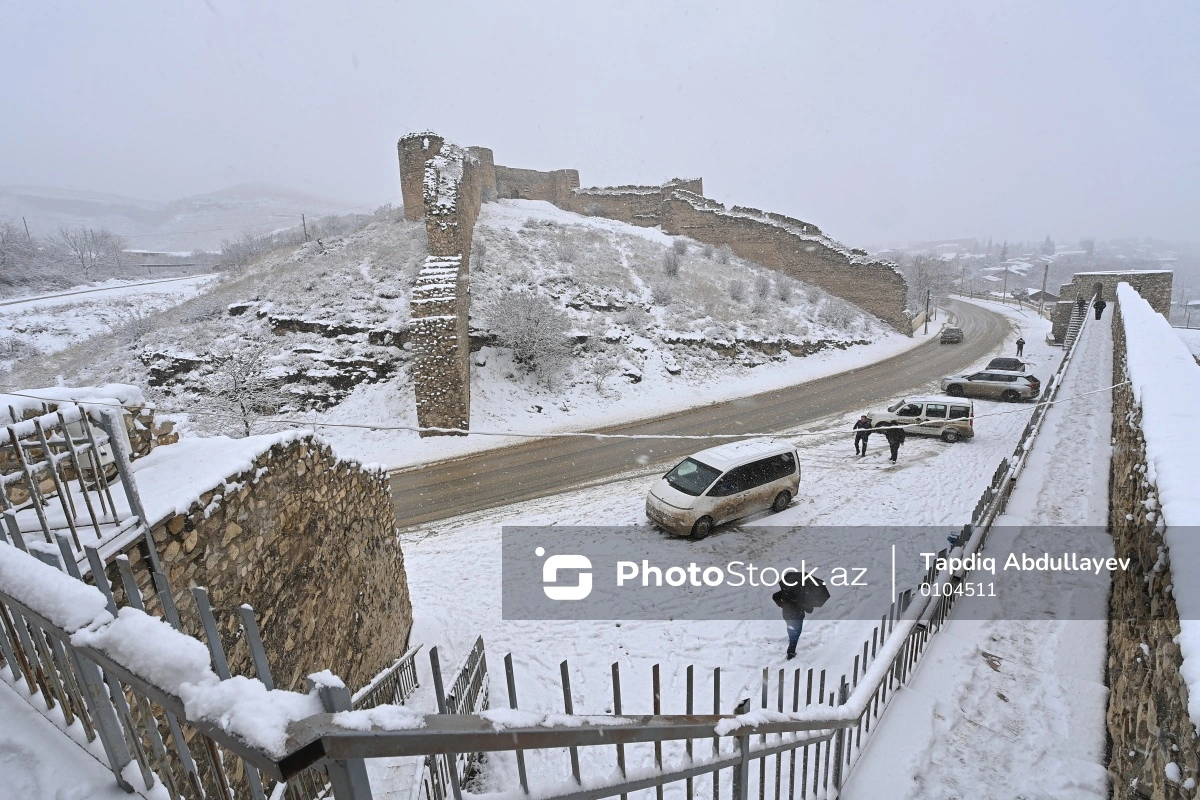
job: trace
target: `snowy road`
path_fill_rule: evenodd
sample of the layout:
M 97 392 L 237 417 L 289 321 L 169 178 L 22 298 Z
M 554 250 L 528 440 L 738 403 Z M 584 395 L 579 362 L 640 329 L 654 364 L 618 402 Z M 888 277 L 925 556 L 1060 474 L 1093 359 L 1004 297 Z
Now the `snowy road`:
M 670 540 L 646 524 L 642 505 L 649 481 L 663 469 L 657 458 L 647 463 L 636 477 L 626 476 L 603 485 L 414 527 L 401 535 L 415 619 L 411 642 L 438 647 L 449 670 L 459 663 L 478 634 L 484 636 L 492 672 L 492 707 L 507 704 L 501 658 L 511 651 L 516 666 L 518 694 L 523 710 L 562 711 L 559 662 L 569 660 L 576 713 L 604 713 L 612 711 L 610 663 L 619 663 L 624 681 L 624 709 L 628 714 L 649 712 L 651 666 L 661 665 L 663 711 L 682 714 L 688 665 L 694 665 L 698 710 L 712 708 L 712 669 L 722 667 L 721 708 L 728 712 L 742 697 L 755 696 L 763 667 L 777 669 L 828 670 L 831 683 L 852 667 L 853 655 L 874 626 L 863 618 L 884 611 L 845 606 L 836 618 L 822 612 L 807 620 L 795 661 L 785 661 L 781 621 L 612 620 L 559 622 L 504 619 L 501 607 L 501 535 L 503 525 L 624 525 L 632 546 L 638 537 L 657 537 L 682 559 L 754 557 L 790 539 L 792 550 L 814 560 L 837 558 L 853 561 L 879 558 L 886 545 L 858 536 L 811 540 L 796 525 L 905 525 L 913 540 L 901 544 L 934 549 L 944 546 L 947 531 L 963 524 L 1000 460 L 1011 454 L 1033 407 L 977 401 L 976 439 L 954 445 L 914 436 L 903 446 L 899 465 L 886 464 L 884 445 L 874 442 L 866 459 L 854 459 L 851 437 L 839 434 L 802 437 L 803 429 L 846 425 L 857 411 L 823 417 L 791 432 L 800 449 L 804 475 L 799 498 L 784 512 L 720 529 L 704 541 Z M 1020 320 L 1028 357 L 1043 380 L 1053 371 L 1062 352 L 1044 345 L 1045 320 Z M 564 753 L 528 754 L 530 771 L 549 779 L 571 775 Z M 488 769 L 489 789 L 516 785 L 515 765 L 497 754 Z M 581 753 L 586 771 L 610 773 L 614 765 L 607 748 L 587 748 Z M 626 756 L 630 769 L 651 764 L 652 748 L 630 747 Z M 749 530 L 752 525 L 781 526 L 766 532 Z
M 393 473 L 392 492 L 401 528 L 545 496 L 585 486 L 608 482 L 642 464 L 680 458 L 707 445 L 687 440 L 597 440 L 578 437 L 541 440 Z M 821 427 L 823 419 L 869 408 L 977 363 L 1008 337 L 1010 326 L 1006 317 L 967 303 L 953 303 L 967 337 L 962 345 L 927 344 L 882 362 L 788 388 L 599 431 L 613 433 L 705 435 L 716 433 L 778 432 L 801 427 Z

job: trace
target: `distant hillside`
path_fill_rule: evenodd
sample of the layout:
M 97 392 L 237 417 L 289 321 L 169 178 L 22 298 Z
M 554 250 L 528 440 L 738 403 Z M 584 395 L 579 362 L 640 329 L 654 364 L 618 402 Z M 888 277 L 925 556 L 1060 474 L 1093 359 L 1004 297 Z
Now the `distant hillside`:
M 223 239 L 237 239 L 244 231 L 265 232 L 299 225 L 301 213 L 312 219 L 343 211 L 347 204 L 305 194 L 288 188 L 264 184 L 241 184 L 214 192 L 182 198 L 168 203 L 158 203 L 115 195 L 39 186 L 0 186 L 0 220 L 9 219 L 19 222 L 24 217 L 33 236 L 50 236 L 63 226 L 106 228 L 127 238 L 129 247 L 134 249 L 164 251 L 216 250 Z

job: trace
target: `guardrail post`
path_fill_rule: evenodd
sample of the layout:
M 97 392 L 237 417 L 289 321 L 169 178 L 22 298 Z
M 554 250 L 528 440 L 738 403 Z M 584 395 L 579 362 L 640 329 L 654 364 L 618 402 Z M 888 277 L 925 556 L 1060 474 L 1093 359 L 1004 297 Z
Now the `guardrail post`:
M 733 767 L 732 796 L 733 800 L 747 800 L 748 795 L 750 739 L 749 735 L 741 735 L 735 738 L 735 749 L 741 760 Z M 735 714 L 741 715 L 747 713 L 750 707 L 750 699 L 746 698 L 735 708 Z
M 326 761 L 326 766 L 336 800 L 372 800 L 372 793 L 363 758 L 353 759 L 330 759 Z M 310 693 L 315 687 L 320 700 L 326 712 L 335 713 L 352 710 L 351 696 L 345 684 L 331 685 L 324 683 L 316 684 L 310 676 L 307 680 Z
M 835 740 L 832 781 L 835 792 L 841 788 L 843 778 L 846 743 L 847 728 L 843 727 L 838 730 Z M 842 706 L 848 701 L 849 687 L 846 679 L 843 675 L 838 692 L 838 705 Z

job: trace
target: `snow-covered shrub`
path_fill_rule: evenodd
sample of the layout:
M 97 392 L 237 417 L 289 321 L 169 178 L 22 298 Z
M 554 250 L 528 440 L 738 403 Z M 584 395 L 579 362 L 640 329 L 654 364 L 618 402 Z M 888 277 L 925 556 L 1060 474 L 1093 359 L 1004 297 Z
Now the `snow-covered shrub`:
M 736 302 L 742 302 L 746 299 L 747 289 L 745 282 L 740 279 L 735 279 L 729 282 L 727 289 L 728 295 L 730 299 Z
M 574 263 L 578 256 L 578 251 L 575 245 L 574 240 L 568 237 L 561 237 L 555 243 L 554 248 L 554 252 L 558 260 L 563 263 Z
M 487 250 L 486 243 L 482 237 L 477 237 L 473 239 L 470 260 L 470 265 L 472 270 L 481 270 L 485 267 Z
M 670 304 L 673 298 L 673 292 L 668 284 L 660 282 L 652 285 L 651 290 L 652 299 L 655 304 L 661 306 L 665 306 Z
M 712 259 L 715 251 L 714 247 L 710 244 L 704 244 L 702 251 L 703 256 L 708 259 Z
M 686 255 L 689 249 L 687 241 L 682 238 L 676 238 L 672 243 L 672 250 L 680 256 Z
M 665 250 L 662 257 L 663 273 L 669 277 L 676 277 L 678 276 L 681 263 L 681 259 L 680 255 L 676 249 Z
M 771 280 L 766 274 L 758 274 L 755 279 L 755 292 L 758 299 L 763 300 L 769 295 L 771 287 Z
M 776 295 L 780 301 L 786 303 L 790 301 L 792 294 L 793 288 L 791 279 L 782 276 L 776 283 Z
M 847 328 L 854 322 L 857 315 L 849 304 L 836 298 L 829 297 L 821 305 L 817 315 L 817 321 L 830 327 Z
M 519 289 L 498 296 L 480 310 L 479 320 L 486 329 L 495 335 L 500 346 L 510 349 L 514 362 L 544 385 L 554 385 L 565 369 L 570 356 L 569 338 L 570 324 L 566 314 L 545 296 L 526 289 Z
M 729 264 L 732 254 L 731 248 L 727 245 L 722 245 L 716 252 L 716 258 L 717 262 L 723 265 Z

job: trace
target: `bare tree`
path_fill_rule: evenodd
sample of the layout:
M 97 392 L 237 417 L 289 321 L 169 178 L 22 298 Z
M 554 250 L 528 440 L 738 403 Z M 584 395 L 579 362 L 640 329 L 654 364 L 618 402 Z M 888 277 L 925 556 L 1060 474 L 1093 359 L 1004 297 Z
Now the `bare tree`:
M 250 436 L 257 418 L 274 413 L 278 403 L 277 381 L 270 373 L 271 366 L 265 346 L 257 340 L 249 340 L 240 344 L 236 350 L 213 357 L 213 371 L 209 373 L 206 388 L 212 396 L 224 402 L 238 419 L 240 431 L 244 436 Z
M 126 243 L 121 237 L 106 229 L 79 228 L 75 229 L 64 226 L 59 230 L 54 242 L 65 257 L 78 265 L 86 280 L 97 267 L 121 267 L 120 255 Z

